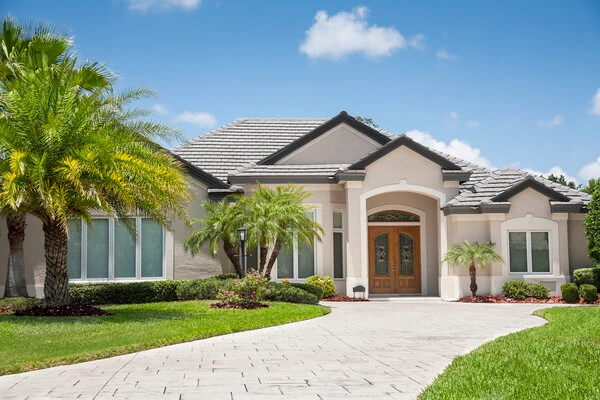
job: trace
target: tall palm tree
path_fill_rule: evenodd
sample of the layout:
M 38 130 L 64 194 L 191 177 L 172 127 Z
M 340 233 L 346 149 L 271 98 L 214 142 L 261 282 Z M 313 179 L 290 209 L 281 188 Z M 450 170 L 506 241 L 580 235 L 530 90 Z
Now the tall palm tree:
M 494 243 L 489 242 L 481 244 L 477 242 L 472 243 L 467 240 L 465 240 L 463 244 L 458 244 L 450 248 L 443 260 L 452 264 L 465 266 L 469 268 L 470 280 L 470 289 L 473 296 L 475 296 L 478 288 L 476 281 L 476 266 L 485 267 L 494 262 L 503 262 L 502 257 L 493 249 Z
M 174 133 L 170 127 L 141 120 L 147 113 L 139 109 L 127 109 L 131 102 L 150 96 L 151 92 L 141 89 L 115 96 L 111 86 L 87 85 L 99 76 L 112 83 L 116 78 L 102 65 L 90 63 L 79 64 L 73 55 L 67 54 L 54 64 L 49 63 L 47 57 L 41 57 L 40 68 L 31 69 L 16 61 L 10 65 L 16 79 L 0 81 L 0 161 L 0 207 L 15 213 L 28 213 L 40 219 L 43 227 L 46 268 L 44 291 L 46 306 L 59 306 L 69 304 L 67 265 L 67 221 L 71 218 L 81 218 L 91 224 L 90 210 L 101 210 L 112 216 L 122 217 L 140 211 L 169 229 L 173 218 L 186 218 L 184 204 L 188 196 L 186 181 L 179 164 L 168 154 L 150 140 L 156 137 L 170 137 Z M 134 235 L 135 229 L 129 219 L 123 220 Z
M 17 75 L 14 71 L 19 68 L 27 68 L 35 71 L 42 66 L 42 60 L 49 64 L 56 64 L 68 51 L 72 46 L 72 41 L 65 32 L 58 31 L 45 24 L 25 25 L 8 16 L 3 21 L 0 36 L 0 80 L 13 80 Z M 24 257 L 24 245 L 26 222 L 25 214 L 12 212 L 6 209 L 6 218 L 9 246 L 9 254 L 7 270 L 7 276 L 4 297 L 10 297 L 27 296 Z M 81 80 L 86 88 L 99 87 L 105 87 L 111 83 L 103 76 L 95 73 L 93 69 L 79 69 L 80 75 L 87 77 Z
M 194 256 L 200 252 L 203 245 L 209 244 L 212 255 L 215 256 L 219 245 L 222 241 L 224 251 L 234 268 L 238 276 L 242 277 L 242 269 L 236 246 L 237 240 L 237 229 L 247 223 L 247 214 L 245 211 L 241 196 L 235 196 L 235 201 L 229 201 L 226 199 L 219 202 L 215 202 L 207 200 L 201 204 L 206 213 L 206 219 L 195 219 L 190 222 L 203 226 L 191 234 L 184 242 L 184 248 Z

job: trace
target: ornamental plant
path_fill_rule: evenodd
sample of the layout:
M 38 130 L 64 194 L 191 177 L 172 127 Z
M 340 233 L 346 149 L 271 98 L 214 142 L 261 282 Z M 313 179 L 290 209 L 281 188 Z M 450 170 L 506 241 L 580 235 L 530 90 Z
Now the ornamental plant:
M 230 289 L 220 291 L 217 297 L 223 305 L 236 306 L 243 308 L 251 308 L 262 300 L 266 294 L 268 280 L 255 271 L 246 275 L 244 279 L 236 279 Z
M 306 279 L 306 283 L 320 287 L 323 289 L 323 298 L 333 297 L 336 293 L 336 289 L 332 278 L 328 276 L 318 276 L 314 275 L 316 276 L 311 276 Z

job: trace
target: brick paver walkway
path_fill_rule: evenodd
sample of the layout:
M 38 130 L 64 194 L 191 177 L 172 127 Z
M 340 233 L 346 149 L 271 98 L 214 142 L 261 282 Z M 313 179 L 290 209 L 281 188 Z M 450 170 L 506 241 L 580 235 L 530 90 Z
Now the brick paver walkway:
M 14 375 L 0 377 L 0 398 L 5 399 L 185 399 L 307 399 L 320 400 L 348 398 L 363 399 L 413 399 L 458 355 L 466 353 L 486 341 L 518 330 L 544 324 L 543 319 L 530 315 L 539 305 L 466 304 L 450 303 L 429 299 L 403 299 L 388 301 L 374 301 L 366 303 L 330 303 L 333 312 L 325 317 L 282 326 L 228 335 L 150 350 L 112 358 Z

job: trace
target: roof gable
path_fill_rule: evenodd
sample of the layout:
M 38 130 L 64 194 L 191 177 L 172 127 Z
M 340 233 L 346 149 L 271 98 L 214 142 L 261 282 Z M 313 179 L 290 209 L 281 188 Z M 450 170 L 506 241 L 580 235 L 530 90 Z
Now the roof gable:
M 384 145 L 392 140 L 389 137 L 375 129 L 355 119 L 344 111 L 337 115 L 311 131 L 258 162 L 257 165 L 272 165 L 283 159 L 297 150 L 342 124 L 346 124 L 352 128 L 376 142 L 382 145 Z
M 439 165 L 446 170 L 462 170 L 462 168 L 447 158 L 433 151 L 427 147 L 415 141 L 404 134 L 402 134 L 397 138 L 353 164 L 347 169 L 352 170 L 360 170 L 364 169 L 369 165 L 400 147 L 405 146 L 431 161 Z
M 512 197 L 526 189 L 531 188 L 544 195 L 551 200 L 561 202 L 569 202 L 571 199 L 565 195 L 545 185 L 537 180 L 532 176 L 529 175 L 517 184 L 510 187 L 492 198 L 491 200 L 495 202 L 506 202 Z

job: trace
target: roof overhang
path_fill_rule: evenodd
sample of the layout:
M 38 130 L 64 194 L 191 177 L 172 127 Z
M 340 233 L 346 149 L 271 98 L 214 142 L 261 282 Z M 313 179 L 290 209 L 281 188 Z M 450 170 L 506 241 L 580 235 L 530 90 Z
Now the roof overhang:
M 503 202 L 499 203 L 482 203 L 478 205 L 449 205 L 445 206 L 442 210 L 444 215 L 459 214 L 491 214 L 502 213 L 507 214 L 510 210 L 511 204 L 508 202 Z
M 586 213 L 587 209 L 582 201 L 559 202 L 555 201 L 550 201 L 551 213 Z
M 454 181 L 465 182 L 469 180 L 472 173 L 472 171 L 456 170 L 449 170 L 443 169 L 442 172 L 443 181 Z
M 193 165 L 193 164 L 174 153 L 169 150 L 165 150 L 177 161 L 183 166 L 189 175 L 199 180 L 207 185 L 209 189 L 229 189 L 230 185 L 201 169 Z
M 548 197 L 552 201 L 567 203 L 572 201 L 571 199 L 565 195 L 545 185 L 534 178 L 533 176 L 529 175 L 516 185 L 512 186 L 490 199 L 495 202 L 503 202 L 507 201 L 512 197 L 526 189 L 531 188 Z

